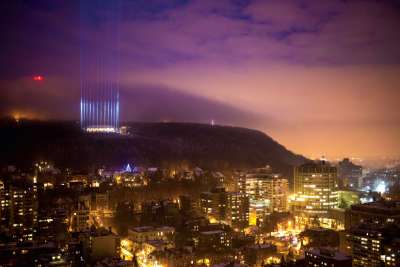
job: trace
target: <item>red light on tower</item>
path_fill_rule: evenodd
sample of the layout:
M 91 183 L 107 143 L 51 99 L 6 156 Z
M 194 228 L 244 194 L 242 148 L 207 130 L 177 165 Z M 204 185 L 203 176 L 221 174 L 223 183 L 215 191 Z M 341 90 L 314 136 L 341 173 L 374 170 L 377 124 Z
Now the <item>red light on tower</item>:
M 36 81 L 42 81 L 44 79 L 43 76 L 39 75 L 37 75 L 33 77 L 33 80 Z

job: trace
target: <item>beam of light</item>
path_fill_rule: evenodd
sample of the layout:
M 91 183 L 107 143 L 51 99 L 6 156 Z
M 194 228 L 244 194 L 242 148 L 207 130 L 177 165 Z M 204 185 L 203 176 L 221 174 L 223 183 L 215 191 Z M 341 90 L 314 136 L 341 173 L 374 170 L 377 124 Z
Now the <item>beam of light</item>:
M 119 84 L 118 75 L 119 71 L 118 66 L 119 58 L 118 53 L 114 53 L 118 47 L 119 37 L 118 31 L 120 20 L 120 5 L 119 0 L 112 1 L 94 0 L 89 5 L 84 1 L 80 2 L 81 29 L 91 29 L 91 31 L 81 31 L 81 48 L 80 52 L 81 74 L 81 95 L 82 99 L 81 108 L 81 126 L 83 130 L 97 132 L 96 127 L 101 131 L 109 131 L 111 127 L 115 132 L 118 132 L 119 122 Z M 88 41 L 91 37 L 109 45 L 106 46 L 100 45 L 94 47 Z M 106 22 L 111 24 L 99 31 L 96 31 L 99 24 Z M 110 11 L 105 13 L 97 12 L 104 10 Z M 88 106 L 86 111 L 85 104 L 86 102 Z
M 83 115 L 83 101 L 81 96 L 80 105 L 80 117 L 81 127 L 82 129 Z
M 111 110 L 110 106 L 111 108 L 110 101 L 111 103 L 110 96 L 110 90 L 108 87 L 107 96 L 107 121 L 110 121 L 111 119 Z
M 116 106 L 117 110 L 116 123 L 116 128 L 120 127 L 119 126 L 119 93 L 118 88 L 116 89 L 117 93 L 117 108 Z

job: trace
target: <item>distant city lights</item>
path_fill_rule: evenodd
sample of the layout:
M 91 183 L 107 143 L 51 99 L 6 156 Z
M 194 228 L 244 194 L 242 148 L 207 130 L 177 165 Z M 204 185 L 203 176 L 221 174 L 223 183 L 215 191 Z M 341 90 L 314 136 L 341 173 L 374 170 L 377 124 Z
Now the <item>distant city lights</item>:
M 37 76 L 33 76 L 33 80 L 36 81 L 43 81 L 44 79 L 45 78 L 41 75 L 35 75 Z
M 387 192 L 387 186 L 385 182 L 383 181 L 379 181 L 381 182 L 378 182 L 374 190 L 372 190 L 381 194 L 383 194 Z

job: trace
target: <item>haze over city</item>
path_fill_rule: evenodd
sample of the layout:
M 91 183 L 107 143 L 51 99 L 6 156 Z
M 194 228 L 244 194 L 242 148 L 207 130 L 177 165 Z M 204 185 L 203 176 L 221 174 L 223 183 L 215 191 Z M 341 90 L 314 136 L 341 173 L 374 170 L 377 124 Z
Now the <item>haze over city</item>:
M 4 0 L 0 2 L 1 55 L 0 78 L 0 266 L 37 267 L 291 267 L 400 267 L 400 2 L 395 0 Z

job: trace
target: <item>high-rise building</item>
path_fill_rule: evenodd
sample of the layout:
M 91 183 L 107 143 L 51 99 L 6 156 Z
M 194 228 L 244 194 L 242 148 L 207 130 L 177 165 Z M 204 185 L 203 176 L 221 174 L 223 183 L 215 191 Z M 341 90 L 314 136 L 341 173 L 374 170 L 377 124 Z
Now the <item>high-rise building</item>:
M 273 212 L 282 212 L 287 211 L 288 185 L 288 180 L 277 174 L 272 173 L 271 168 L 268 166 L 265 168 L 256 169 L 246 175 L 246 188 L 245 190 L 246 194 L 249 198 L 250 206 L 250 224 L 253 225 L 258 222 L 262 222 L 265 216 Z
M 226 219 L 231 226 L 235 228 L 243 228 L 248 226 L 249 222 L 249 201 L 248 197 L 244 194 L 237 192 L 228 192 L 227 195 L 227 214 Z
M 272 174 L 269 169 L 264 170 L 260 170 L 255 173 L 250 173 L 246 175 L 246 194 L 249 198 L 249 225 L 255 225 L 260 223 L 264 220 L 265 216 L 269 214 L 271 204 L 271 200 L 267 198 L 268 185 L 267 181 Z
M 337 169 L 326 161 L 322 160 L 313 162 L 306 163 L 294 169 L 294 193 L 290 198 L 290 208 L 294 215 L 296 225 L 301 228 L 313 226 L 320 227 L 320 226 L 333 229 L 340 230 L 344 229 L 344 212 L 338 209 L 338 192 Z
M 10 202 L 9 193 L 7 189 L 6 188 L 6 183 L 5 185 L 4 181 L 0 180 L 0 223 L 1 225 L 5 225 L 8 224 L 10 209 L 9 211 Z
M 12 198 L 10 208 L 11 206 L 10 222 L 12 231 L 18 236 L 23 239 L 32 240 L 37 221 L 37 197 L 35 194 L 32 186 L 22 186 L 12 185 L 10 189 L 10 197 Z
M 357 165 L 351 162 L 348 158 L 344 158 L 338 165 L 338 176 L 339 184 L 344 187 L 353 188 L 358 188 L 361 186 L 362 170 L 362 166 Z
M 31 181 L 22 178 L 17 180 L 0 181 L 0 202 L 1 206 L 0 211 L 1 225 L 7 227 L 10 231 L 11 237 L 15 240 L 33 240 L 33 237 L 36 230 L 37 220 L 37 193 Z
M 81 1 L 81 19 L 80 17 L 81 26 L 81 91 L 80 114 L 81 128 L 88 132 L 119 132 L 119 127 L 120 98 L 119 91 L 119 58 L 118 54 L 119 46 L 119 33 L 118 28 L 120 16 L 120 6 L 119 1 L 112 1 L 94 0 L 89 2 L 85 1 Z M 107 10 L 107 12 L 99 12 L 99 10 Z
M 201 210 L 211 221 L 215 220 L 217 221 L 221 221 L 226 219 L 227 202 L 227 193 L 223 187 L 216 187 L 210 191 L 201 193 L 200 200 L 200 204 Z
M 286 178 L 282 178 L 280 175 L 274 174 L 271 178 L 267 180 L 267 198 L 270 199 L 271 203 L 270 210 L 272 212 L 286 212 L 288 208 L 288 200 L 289 184 L 287 179 Z
M 294 211 L 299 211 L 312 216 L 322 216 L 327 214 L 328 210 L 333 209 L 338 207 L 338 196 L 337 192 L 338 188 L 337 173 L 336 167 L 332 166 L 326 161 L 318 161 L 304 164 L 294 169 L 294 188 L 295 198 L 293 202 Z
M 400 266 L 400 228 L 394 224 L 381 225 L 375 224 L 362 224 L 351 229 L 349 236 L 349 241 L 353 257 L 353 266 L 357 267 Z
M 246 173 L 245 171 L 237 170 L 233 172 L 232 178 L 235 184 L 233 191 L 238 192 L 242 194 L 246 194 Z
M 200 198 L 200 207 L 203 214 L 212 222 L 219 222 L 223 221 L 229 223 L 232 227 L 239 228 L 243 228 L 248 226 L 249 218 L 249 201 L 248 197 L 244 194 L 239 192 L 226 192 L 225 188 L 221 187 L 217 187 L 207 192 L 201 193 Z

